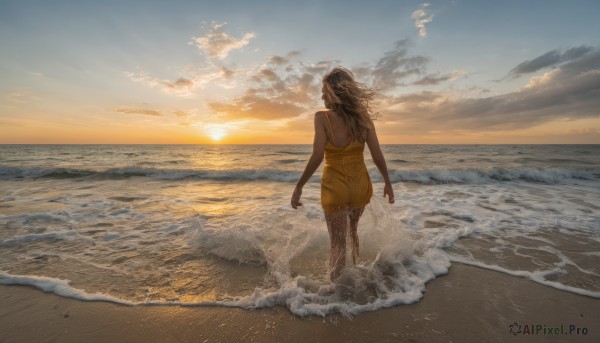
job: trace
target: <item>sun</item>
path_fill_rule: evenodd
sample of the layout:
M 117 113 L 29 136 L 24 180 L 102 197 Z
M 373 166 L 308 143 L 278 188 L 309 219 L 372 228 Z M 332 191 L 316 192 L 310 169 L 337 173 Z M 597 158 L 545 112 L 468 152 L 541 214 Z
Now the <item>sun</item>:
M 209 135 L 213 140 L 218 141 L 222 139 L 226 135 L 225 130 L 221 128 L 216 128 L 218 129 L 212 129 L 209 134 Z
M 208 125 L 205 129 L 207 136 L 208 136 L 214 141 L 219 141 L 224 138 L 227 134 L 227 127 L 224 126 L 226 125 L 211 124 L 213 125 Z

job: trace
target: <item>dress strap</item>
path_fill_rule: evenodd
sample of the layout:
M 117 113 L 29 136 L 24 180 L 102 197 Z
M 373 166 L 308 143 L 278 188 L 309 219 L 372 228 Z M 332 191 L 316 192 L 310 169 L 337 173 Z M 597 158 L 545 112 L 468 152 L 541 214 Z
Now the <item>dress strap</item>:
M 333 141 L 334 146 L 335 144 L 335 140 L 332 128 L 329 117 L 328 116 L 328 112 L 325 112 L 325 114 L 327 118 L 329 125 L 330 129 L 331 137 Z

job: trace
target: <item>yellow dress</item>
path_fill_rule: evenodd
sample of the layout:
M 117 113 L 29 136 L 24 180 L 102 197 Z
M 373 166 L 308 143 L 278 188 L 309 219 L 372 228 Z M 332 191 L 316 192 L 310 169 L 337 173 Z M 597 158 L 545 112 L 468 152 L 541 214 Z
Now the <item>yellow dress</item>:
M 373 188 L 364 160 L 364 149 L 365 143 L 361 143 L 353 142 L 344 147 L 337 147 L 326 141 L 325 152 L 325 164 L 321 181 L 321 206 L 325 212 L 331 212 L 343 209 L 352 208 L 359 208 L 364 206 L 369 203 L 373 193 Z M 333 138 L 333 132 L 327 113 L 325 113 L 328 121 L 331 135 Z

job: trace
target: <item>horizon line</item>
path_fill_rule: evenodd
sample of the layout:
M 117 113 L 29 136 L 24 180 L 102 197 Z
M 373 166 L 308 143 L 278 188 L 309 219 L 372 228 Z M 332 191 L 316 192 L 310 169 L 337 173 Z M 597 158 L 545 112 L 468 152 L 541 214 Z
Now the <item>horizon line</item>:
M 312 143 L 288 143 L 290 144 L 282 143 L 0 143 L 0 145 L 199 145 L 206 146 L 233 145 L 312 145 Z M 600 143 L 380 143 L 381 146 L 390 145 L 600 145 Z

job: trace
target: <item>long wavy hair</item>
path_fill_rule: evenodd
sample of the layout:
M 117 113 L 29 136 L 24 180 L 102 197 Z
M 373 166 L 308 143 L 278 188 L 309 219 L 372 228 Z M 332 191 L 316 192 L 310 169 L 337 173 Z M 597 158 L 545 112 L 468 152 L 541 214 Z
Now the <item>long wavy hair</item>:
M 363 84 L 356 81 L 351 71 L 342 67 L 335 67 L 323 77 L 323 96 L 327 108 L 341 115 L 345 122 L 347 128 L 347 132 L 351 142 L 358 142 L 362 143 L 366 141 L 368 131 L 373 125 L 372 121 L 378 117 L 378 113 L 373 112 L 371 105 L 376 94 L 374 90 Z

